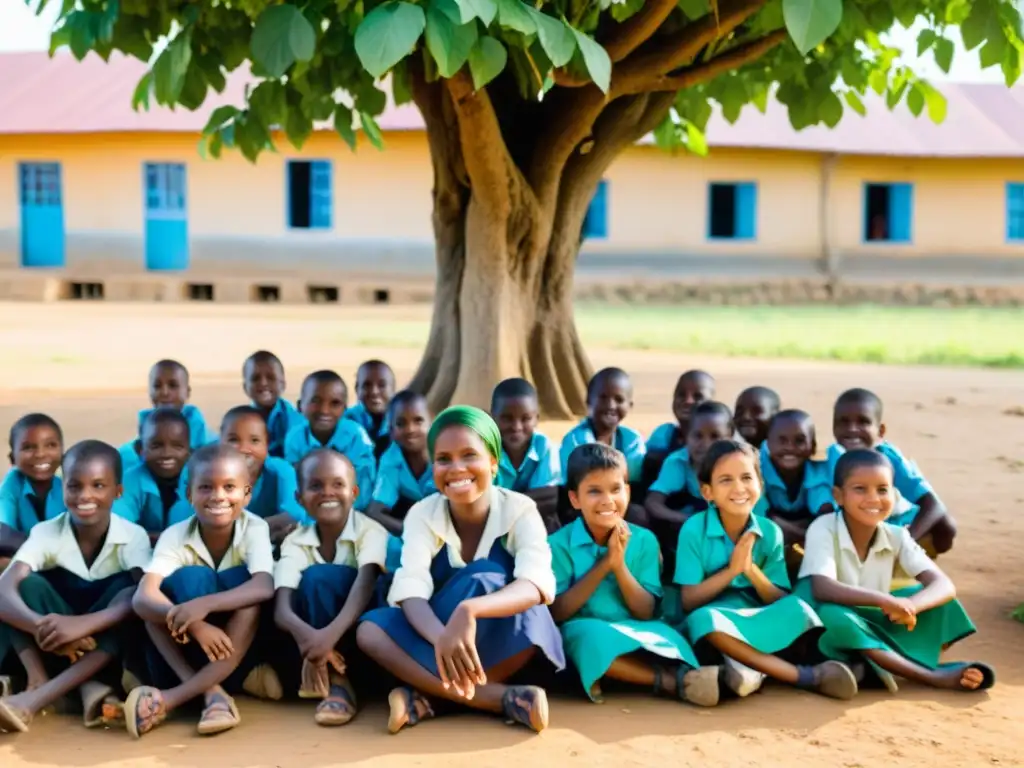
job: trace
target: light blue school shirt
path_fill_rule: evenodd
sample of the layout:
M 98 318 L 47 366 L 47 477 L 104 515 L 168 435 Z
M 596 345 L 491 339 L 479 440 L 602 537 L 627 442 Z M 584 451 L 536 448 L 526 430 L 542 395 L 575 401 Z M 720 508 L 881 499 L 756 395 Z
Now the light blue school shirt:
M 187 483 L 187 473 L 183 470 L 179 478 L 177 488 L 178 498 L 168 511 L 166 527 L 164 523 L 164 509 L 159 486 L 156 479 L 144 463 L 140 463 L 124 474 L 123 482 L 123 493 L 121 498 L 115 501 L 113 512 L 128 520 L 141 526 L 151 533 L 160 533 L 166 528 L 192 516 L 195 510 L 186 498 Z
M 649 492 L 660 493 L 668 496 L 676 493 L 683 492 L 698 499 L 702 498 L 698 477 L 691 465 L 688 448 L 682 448 L 673 452 L 666 457 L 656 480 L 650 487 Z
M 677 422 L 669 422 L 663 424 L 656 428 L 647 441 L 647 451 L 651 452 L 668 453 L 672 451 L 672 447 L 680 427 Z M 684 440 L 677 444 L 681 445 L 686 441 Z
M 32 485 L 28 478 L 16 468 L 11 468 L 0 484 L 0 522 L 21 533 L 27 534 L 40 520 L 32 500 L 35 496 Z M 61 476 L 55 475 L 50 489 L 45 498 L 44 519 L 55 519 L 66 510 L 63 497 Z
M 606 556 L 609 548 L 597 544 L 591 536 L 581 516 L 570 525 L 562 528 L 549 536 L 548 540 L 552 554 L 552 567 L 556 581 L 556 594 L 561 595 L 587 574 L 599 560 Z M 627 523 L 631 532 L 629 543 L 625 551 L 625 566 L 646 592 L 657 598 L 662 598 L 661 559 L 657 538 L 650 530 Z M 614 573 L 608 573 L 574 618 L 597 618 L 607 621 L 633 620 Z
M 268 435 L 268 452 L 271 457 L 284 458 L 284 445 L 287 434 L 293 429 L 306 423 L 305 417 L 288 401 L 283 398 L 279 398 L 266 418 Z M 258 407 L 254 402 L 252 407 Z
M 625 455 L 628 468 L 630 483 L 640 479 L 643 462 L 647 449 L 642 433 L 620 424 L 615 430 L 614 447 Z M 576 446 L 598 442 L 588 418 L 583 420 L 563 438 L 560 449 L 561 474 L 563 478 L 567 476 L 567 468 L 568 458 Z
M 785 483 L 779 475 L 771 460 L 766 441 L 760 449 L 760 465 L 763 484 L 762 494 L 753 512 L 764 517 L 771 511 L 795 516 L 806 512 L 816 516 L 823 505 L 832 505 L 832 474 L 829 470 L 828 462 L 809 459 L 805 465 L 804 476 L 796 498 L 791 498 Z
M 360 491 L 354 507 L 362 512 L 371 501 L 376 473 L 376 460 L 374 454 L 374 444 L 364 428 L 350 420 L 340 419 L 332 435 L 325 446 L 312 434 L 308 421 L 290 431 L 285 439 L 284 448 L 284 459 L 294 465 L 305 455 L 316 448 L 330 447 L 347 456 L 354 466 Z
M 502 450 L 495 482 L 496 486 L 524 493 L 529 490 L 559 485 L 563 482 L 559 457 L 552 449 L 551 440 L 539 432 L 534 432 L 528 449 L 519 468 L 515 468 L 506 451 Z
M 934 492 L 932 487 L 924 477 L 915 463 L 903 455 L 895 446 L 888 442 L 882 442 L 874 448 L 887 457 L 893 465 L 894 473 L 894 486 L 900 496 L 895 500 L 893 511 L 886 522 L 900 526 L 909 526 L 915 519 L 920 510 L 917 503 L 923 496 Z M 829 479 L 834 478 L 835 467 L 839 459 L 846 451 L 839 443 L 829 446 L 827 454 Z
M 343 418 L 353 421 L 357 423 L 364 428 L 371 437 L 376 439 L 388 437 L 390 433 L 390 423 L 388 414 L 386 413 L 378 430 L 375 435 L 371 432 L 374 427 L 373 417 L 360 400 L 359 402 L 344 411 Z
M 194 451 L 210 442 L 211 437 L 204 418 L 200 410 L 194 404 L 186 403 L 180 411 L 188 423 L 190 434 L 190 449 Z M 141 435 L 142 426 L 145 419 L 154 409 L 141 409 L 138 416 L 139 434 Z
M 118 449 L 122 462 L 122 472 L 126 474 L 129 470 L 142 464 L 142 459 L 136 449 L 137 440 L 133 440 L 124 444 Z
M 246 507 L 249 512 L 263 519 L 283 513 L 286 513 L 299 523 L 310 523 L 312 520 L 298 502 L 296 496 L 298 487 L 295 468 L 284 459 L 267 456 L 259 477 L 252 488 L 250 500 Z
M 381 456 L 376 478 L 372 493 L 372 500 L 389 508 L 393 508 L 401 497 L 416 502 L 436 492 L 431 464 L 429 462 L 422 476 L 417 478 L 410 468 L 398 443 L 392 443 Z
M 674 583 L 680 586 L 695 586 L 727 566 L 735 546 L 722 525 L 718 509 L 711 507 L 705 511 L 694 515 L 682 527 L 679 534 Z M 781 530 L 776 524 L 766 518 L 751 514 L 744 531 L 753 531 L 756 537 L 752 552 L 752 561 L 772 584 L 782 589 L 790 590 L 790 582 L 784 557 L 784 542 Z M 753 585 L 742 572 L 730 582 L 729 589 L 753 589 Z

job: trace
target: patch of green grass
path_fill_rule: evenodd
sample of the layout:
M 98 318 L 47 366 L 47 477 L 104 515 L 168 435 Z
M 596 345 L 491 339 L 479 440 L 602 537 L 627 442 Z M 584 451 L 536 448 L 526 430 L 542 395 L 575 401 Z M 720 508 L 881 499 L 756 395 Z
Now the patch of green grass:
M 1012 618 L 1020 622 L 1024 623 L 1024 603 L 1015 609 L 1011 614 Z
M 1024 311 L 1017 308 L 933 308 L 864 306 L 752 307 L 716 306 L 648 306 L 584 303 L 577 306 L 576 316 L 583 343 L 590 349 L 622 349 L 753 357 L 830 360 L 863 363 L 1024 368 Z M 425 320 L 411 319 L 349 324 L 344 334 L 331 333 L 330 342 L 347 346 L 420 349 L 426 342 L 430 324 Z

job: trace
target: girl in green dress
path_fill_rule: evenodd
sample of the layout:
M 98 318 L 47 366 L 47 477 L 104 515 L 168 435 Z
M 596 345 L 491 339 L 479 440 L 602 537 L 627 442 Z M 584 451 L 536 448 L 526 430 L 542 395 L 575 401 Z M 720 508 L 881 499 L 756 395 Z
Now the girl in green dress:
M 678 631 L 653 618 L 662 590 L 660 579 L 661 558 L 655 534 L 624 520 L 630 497 L 627 462 L 622 452 L 606 445 L 595 443 L 575 447 L 567 461 L 566 485 L 570 502 L 581 516 L 549 537 L 557 595 L 550 609 L 561 630 L 565 651 L 580 674 L 584 689 L 593 700 L 600 700 L 600 679 L 608 678 L 653 689 L 656 693 L 710 708 L 719 701 L 719 667 L 700 668 L 691 647 Z
M 702 493 L 710 508 L 691 517 L 680 530 L 675 581 L 680 586 L 685 630 L 692 643 L 708 645 L 725 659 L 724 682 L 739 696 L 749 695 L 768 677 L 838 699 L 851 699 L 857 692 L 857 681 L 851 669 L 844 662 L 828 661 L 812 666 L 797 665 L 779 656 L 810 632 L 820 631 L 821 622 L 809 604 L 789 592 L 790 584 L 785 563 L 782 532 L 774 522 L 751 514 L 762 492 L 756 456 L 751 446 L 728 439 L 713 444 L 701 463 L 698 474 Z
M 842 659 L 866 658 L 892 693 L 898 690 L 893 675 L 936 687 L 967 691 L 986 690 L 994 684 L 995 674 L 990 666 L 978 662 L 939 664 L 940 653 L 949 645 L 974 633 L 976 629 L 957 599 L 954 585 L 911 536 L 908 528 L 884 522 L 893 510 L 896 497 L 893 466 L 886 456 L 874 450 L 855 450 L 845 453 L 836 464 L 833 495 L 841 511 L 818 518 L 808 529 L 798 591 L 811 595 L 826 630 L 818 642 L 825 656 Z M 898 566 L 919 583 L 892 593 L 894 567 Z

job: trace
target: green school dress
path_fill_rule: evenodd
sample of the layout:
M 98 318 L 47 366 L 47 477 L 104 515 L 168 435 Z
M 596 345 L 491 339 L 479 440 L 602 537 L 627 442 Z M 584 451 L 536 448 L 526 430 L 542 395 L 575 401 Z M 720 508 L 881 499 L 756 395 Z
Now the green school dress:
M 713 601 L 687 615 L 683 627 L 688 638 L 695 644 L 712 632 L 721 632 L 746 643 L 762 653 L 775 654 L 787 648 L 808 632 L 821 627 L 821 622 L 811 606 L 798 596 L 788 595 L 769 605 L 764 606 L 747 577 L 741 574 Z M 685 523 L 680 532 L 674 581 L 681 587 L 694 586 L 727 566 L 735 545 L 723 529 L 717 508 L 713 507 L 694 516 Z M 745 530 L 753 531 L 757 537 L 752 553 L 752 560 L 775 586 L 788 591 L 790 587 L 784 556 L 783 536 L 779 526 L 768 520 L 751 514 Z
M 566 654 L 578 670 L 585 691 L 590 695 L 593 685 L 603 677 L 617 658 L 639 651 L 645 651 L 667 660 L 697 667 L 698 662 L 689 644 L 677 630 L 658 620 L 637 620 L 632 618 L 613 573 L 609 573 L 577 614 L 560 626 Z M 583 519 L 579 519 L 549 536 L 558 594 L 562 594 L 587 574 L 608 550 L 594 541 Z M 662 596 L 660 577 L 661 557 L 656 537 L 649 530 L 629 524 L 631 536 L 625 552 L 625 566 L 643 588 L 657 599 Z
M 905 528 L 885 523 L 880 524 L 873 538 L 865 561 L 861 562 L 843 519 L 842 512 L 814 521 L 808 531 L 808 555 L 801 569 L 801 578 L 795 591 L 814 607 L 825 628 L 819 640 L 819 650 L 827 657 L 844 661 L 858 657 L 860 652 L 876 649 L 890 651 L 929 669 L 937 669 L 943 648 L 973 634 L 976 628 L 960 602 L 953 600 L 917 615 L 916 627 L 911 631 L 902 625 L 892 623 L 879 608 L 840 605 L 814 601 L 811 579 L 816 575 L 834 579 L 845 584 L 909 597 L 924 587 L 918 584 L 892 591 L 890 575 L 898 566 L 914 577 L 935 566 Z M 861 576 L 866 568 L 878 575 L 884 569 L 885 579 Z

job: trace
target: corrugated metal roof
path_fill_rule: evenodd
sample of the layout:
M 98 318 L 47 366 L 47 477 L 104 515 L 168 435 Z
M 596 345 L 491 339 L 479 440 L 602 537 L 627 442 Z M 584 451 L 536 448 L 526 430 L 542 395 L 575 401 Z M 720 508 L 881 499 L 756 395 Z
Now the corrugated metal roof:
M 834 130 L 819 126 L 797 132 L 790 126 L 784 106 L 772 101 L 765 115 L 748 105 L 735 125 L 730 125 L 716 112 L 706 131 L 711 146 L 876 155 L 951 157 L 1024 157 L 1024 88 L 1008 88 L 995 84 L 943 84 L 939 86 L 949 101 L 947 119 L 937 126 L 925 116 L 914 118 L 903 103 L 892 112 L 873 94 L 865 101 L 869 112 L 864 118 L 848 109 L 841 123 Z M 44 52 L 0 54 L 0 134 L 48 134 L 129 132 L 199 132 L 212 109 L 223 104 L 241 104 L 248 72 L 240 70 L 233 73 L 223 94 L 210 93 L 206 103 L 196 112 L 158 108 L 135 113 L 130 106 L 131 96 L 146 67 L 141 62 L 115 54 L 107 64 L 91 53 L 82 63 L 63 51 L 51 59 Z M 384 130 L 397 131 L 422 130 L 421 116 L 412 105 L 388 109 L 378 121 Z

